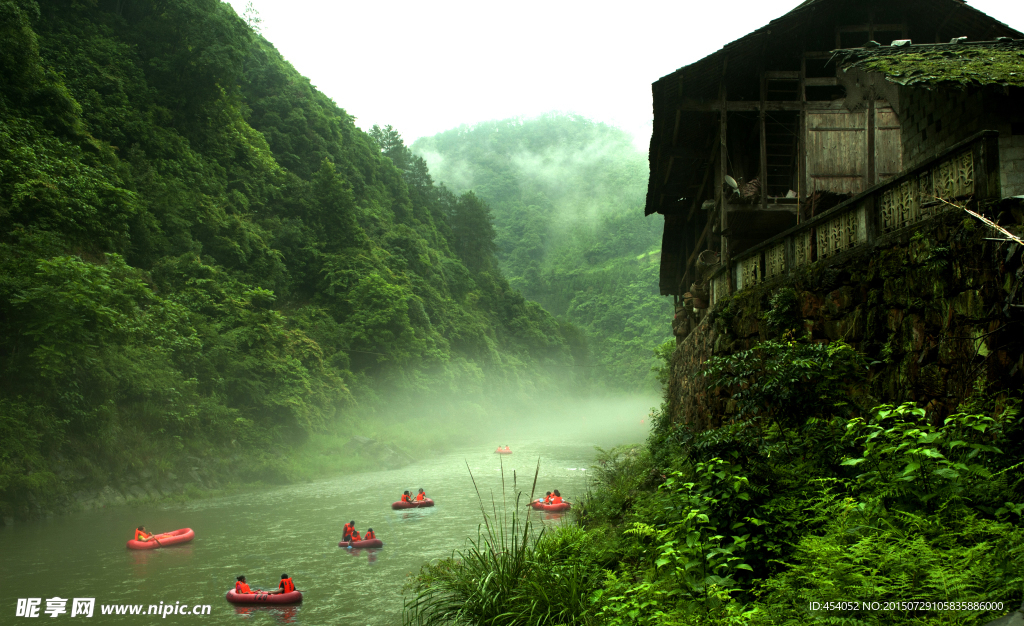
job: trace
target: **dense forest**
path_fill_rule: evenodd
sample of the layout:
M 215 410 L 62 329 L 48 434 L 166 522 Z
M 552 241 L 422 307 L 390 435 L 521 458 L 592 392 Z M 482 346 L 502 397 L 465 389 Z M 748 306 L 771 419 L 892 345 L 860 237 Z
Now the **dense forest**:
M 362 132 L 347 113 L 318 91 L 227 5 L 216 0 L 72 1 L 0 0 L 0 374 L 0 514 L 36 514 L 79 485 L 141 469 L 169 473 L 184 456 L 216 456 L 256 480 L 287 480 L 298 471 L 287 450 L 333 432 L 383 437 L 442 414 L 452 426 L 480 422 L 495 406 L 533 402 L 550 392 L 581 388 L 578 378 L 588 350 L 582 332 L 550 315 L 507 281 L 499 267 L 495 233 L 484 197 L 435 186 L 425 165 L 391 129 Z M 419 434 L 420 446 L 444 445 L 448 432 Z
M 651 370 L 653 348 L 669 339 L 672 302 L 658 295 L 657 280 L 663 217 L 641 218 L 647 182 L 647 157 L 635 148 L 629 135 L 619 129 L 569 114 L 549 114 L 533 119 L 509 119 L 462 127 L 415 141 L 411 150 L 427 159 L 435 176 L 456 192 L 471 191 L 493 208 L 497 260 L 511 284 L 559 318 L 583 331 L 589 351 L 585 376 L 605 388 L 629 391 L 655 389 L 657 384 Z

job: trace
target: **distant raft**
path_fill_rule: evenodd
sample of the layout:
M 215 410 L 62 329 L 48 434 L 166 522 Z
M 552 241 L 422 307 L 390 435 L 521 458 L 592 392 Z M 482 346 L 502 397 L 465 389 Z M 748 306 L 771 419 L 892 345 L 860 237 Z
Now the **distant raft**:
M 500 447 L 495 450 L 496 455 L 497 454 L 512 454 L 511 450 L 507 448 L 504 449 Z
M 535 510 L 541 510 L 549 512 L 564 512 L 571 509 L 571 503 L 563 501 L 563 502 L 555 504 L 545 504 L 539 501 L 531 501 L 531 507 Z
M 434 507 L 434 501 L 428 497 L 423 500 L 419 501 L 414 500 L 407 502 L 400 501 L 392 503 L 391 508 L 397 510 L 415 508 Z
M 256 592 L 247 594 L 237 593 L 233 588 L 226 593 L 226 598 L 229 602 L 237 604 L 286 604 L 301 603 L 303 599 L 302 593 L 297 590 L 286 593 L 277 594 L 273 594 L 265 592 Z
M 368 549 L 377 548 L 382 548 L 384 544 L 380 539 L 374 539 L 355 541 L 342 541 L 338 543 L 339 547 L 359 549 L 370 548 Z
M 129 540 L 126 546 L 130 549 L 141 550 L 154 549 L 189 542 L 193 540 L 195 535 L 191 528 L 184 528 L 166 533 L 155 535 L 155 539 L 144 541 Z

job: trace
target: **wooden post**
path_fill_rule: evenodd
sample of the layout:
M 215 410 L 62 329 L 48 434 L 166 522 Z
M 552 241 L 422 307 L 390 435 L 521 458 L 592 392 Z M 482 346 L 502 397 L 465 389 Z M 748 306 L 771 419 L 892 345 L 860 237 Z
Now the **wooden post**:
M 867 123 L 867 168 L 865 186 L 860 191 L 862 192 L 876 183 L 875 142 L 876 115 L 874 89 L 872 88 L 870 92 L 868 106 L 866 107 Z
M 806 50 L 802 49 L 799 87 L 799 97 L 802 109 L 798 112 L 797 150 L 797 224 L 801 221 L 802 204 L 806 194 L 806 182 L 805 178 L 806 158 L 806 129 L 805 108 L 806 98 L 804 81 L 806 74 Z
M 876 124 L 875 115 L 875 99 L 873 83 L 869 91 L 869 100 L 866 109 L 867 159 L 865 177 L 865 183 L 860 191 L 862 192 L 874 185 L 876 181 L 875 160 L 875 128 Z M 875 40 L 875 13 L 872 9 L 869 13 L 869 27 L 868 40 Z M 837 68 L 837 77 L 839 73 Z
M 762 43 L 760 67 L 760 101 L 759 105 L 760 159 L 759 181 L 760 185 L 760 205 L 762 210 L 767 210 L 768 184 L 766 130 L 766 117 L 765 104 L 767 97 L 767 83 L 765 61 L 767 53 L 768 30 L 762 36 Z
M 764 71 L 762 71 L 760 85 L 760 113 L 759 117 L 760 145 L 760 169 L 759 173 L 761 194 L 760 195 L 760 205 L 762 210 L 767 210 L 768 187 L 766 131 L 766 115 L 765 106 L 767 85 Z
M 722 262 L 728 271 L 729 262 L 727 237 L 725 231 L 727 224 L 727 205 L 730 194 L 724 190 L 725 178 L 728 174 L 727 131 L 727 90 L 725 81 L 728 64 L 728 57 L 724 55 L 723 60 L 719 99 L 721 104 L 720 113 L 720 129 L 719 133 L 720 143 L 718 182 L 718 190 L 721 200 L 718 208 L 719 212 L 720 256 Z M 729 292 L 732 292 L 731 280 Z

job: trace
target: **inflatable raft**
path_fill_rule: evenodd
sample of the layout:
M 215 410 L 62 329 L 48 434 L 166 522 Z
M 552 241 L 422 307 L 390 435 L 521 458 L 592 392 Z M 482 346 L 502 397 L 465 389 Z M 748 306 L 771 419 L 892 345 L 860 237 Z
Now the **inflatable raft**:
M 359 549 L 371 548 L 382 548 L 384 544 L 381 540 L 375 538 L 375 539 L 356 541 L 342 541 L 338 543 L 339 547 Z
M 415 508 L 432 507 L 434 506 L 434 502 L 431 498 L 426 498 L 421 501 L 402 502 L 404 501 L 395 502 L 390 506 L 395 510 Z
M 280 594 L 272 594 L 265 592 L 258 592 L 246 594 L 237 593 L 233 588 L 226 593 L 226 599 L 230 602 L 238 604 L 286 604 L 301 603 L 303 598 L 302 593 L 297 590 L 291 592 Z
M 563 512 L 571 509 L 571 503 L 563 501 L 563 502 L 556 504 L 545 504 L 539 501 L 531 501 L 531 507 L 535 510 L 540 510 L 550 512 Z
M 512 452 L 510 449 L 506 450 L 499 447 L 495 451 L 496 454 L 512 454 Z
M 155 540 L 142 541 L 130 540 L 126 544 L 129 549 L 141 550 L 152 549 L 190 542 L 194 537 L 194 531 L 190 528 L 185 528 L 165 533 L 155 535 L 155 539 L 159 541 L 159 545 Z

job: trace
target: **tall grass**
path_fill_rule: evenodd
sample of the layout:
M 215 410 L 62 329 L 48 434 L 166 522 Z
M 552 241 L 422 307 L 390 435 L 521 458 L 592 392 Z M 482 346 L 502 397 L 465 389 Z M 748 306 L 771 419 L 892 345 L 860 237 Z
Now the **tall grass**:
M 492 492 L 489 511 L 470 470 L 470 475 L 477 493 L 483 519 L 477 539 L 470 541 L 467 549 L 453 552 L 452 557 L 424 566 L 410 584 L 415 595 L 406 602 L 404 621 L 409 626 L 431 626 L 445 624 L 485 624 L 498 626 L 571 624 L 586 625 L 591 624 L 589 603 L 598 578 L 588 560 L 579 558 L 588 535 L 578 527 L 566 526 L 557 528 L 553 533 L 534 532 L 530 508 L 523 517 L 522 492 L 518 490 L 514 471 L 511 494 L 507 493 L 504 469 L 502 465 L 501 510 Z M 539 461 L 528 499 L 533 500 L 539 471 Z

